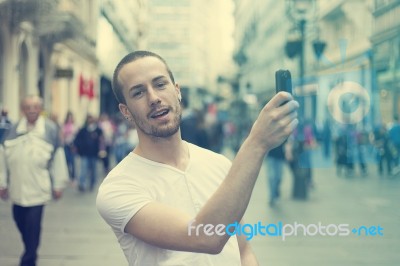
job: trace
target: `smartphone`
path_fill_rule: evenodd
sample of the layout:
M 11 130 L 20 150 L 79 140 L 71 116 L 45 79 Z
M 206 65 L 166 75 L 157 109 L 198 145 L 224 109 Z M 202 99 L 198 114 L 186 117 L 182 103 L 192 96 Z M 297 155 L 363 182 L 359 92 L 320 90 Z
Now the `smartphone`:
M 280 92 L 281 91 L 285 91 L 291 94 L 292 94 L 292 87 L 291 74 L 289 70 L 285 70 L 279 69 L 281 70 L 276 71 L 275 75 L 276 89 L 276 93 Z

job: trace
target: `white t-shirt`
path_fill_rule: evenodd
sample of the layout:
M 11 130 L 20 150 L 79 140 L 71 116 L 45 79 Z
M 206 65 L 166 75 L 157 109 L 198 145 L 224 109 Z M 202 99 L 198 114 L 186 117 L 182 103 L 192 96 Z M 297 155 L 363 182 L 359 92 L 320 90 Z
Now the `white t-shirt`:
M 130 266 L 182 265 L 193 266 L 230 266 L 241 265 L 238 244 L 235 236 L 231 237 L 220 254 L 216 255 L 168 250 L 159 248 L 148 244 L 123 231 L 125 226 L 140 209 L 148 203 L 157 201 L 179 209 L 194 217 L 215 191 L 227 174 L 232 163 L 223 156 L 188 143 L 191 159 L 185 172 L 170 166 L 152 161 L 131 153 L 112 170 L 100 186 L 97 198 L 97 207 L 101 215 L 113 230 L 128 261 Z

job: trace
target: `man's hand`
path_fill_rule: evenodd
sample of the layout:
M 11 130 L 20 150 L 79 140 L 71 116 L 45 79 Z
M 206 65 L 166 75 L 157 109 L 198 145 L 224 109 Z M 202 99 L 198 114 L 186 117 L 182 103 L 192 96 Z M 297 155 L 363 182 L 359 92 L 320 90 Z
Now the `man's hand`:
M 4 200 L 7 200 L 9 195 L 8 194 L 8 189 L 6 188 L 0 188 L 0 198 Z
M 295 100 L 294 102 L 292 95 L 286 92 L 280 92 L 272 98 L 264 107 L 260 113 L 251 130 L 249 137 L 252 140 L 261 148 L 268 152 L 270 150 L 278 146 L 283 143 L 298 125 L 297 112 L 299 105 Z
M 60 190 L 53 190 L 53 198 L 56 200 L 60 199 L 62 197 L 62 193 L 64 193 Z

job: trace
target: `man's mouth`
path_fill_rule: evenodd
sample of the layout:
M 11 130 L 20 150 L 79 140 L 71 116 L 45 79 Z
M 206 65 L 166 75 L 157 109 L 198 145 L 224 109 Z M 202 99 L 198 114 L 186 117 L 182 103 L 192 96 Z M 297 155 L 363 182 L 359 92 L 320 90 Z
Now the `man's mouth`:
M 165 116 L 169 113 L 169 109 L 160 109 L 162 110 L 157 110 L 152 112 L 150 115 L 151 118 L 155 119 L 160 118 Z

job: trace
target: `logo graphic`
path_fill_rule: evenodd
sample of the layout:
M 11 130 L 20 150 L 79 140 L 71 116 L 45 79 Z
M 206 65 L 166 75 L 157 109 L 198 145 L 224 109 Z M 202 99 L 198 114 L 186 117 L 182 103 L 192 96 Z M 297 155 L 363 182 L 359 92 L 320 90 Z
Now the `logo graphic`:
M 362 121 L 369 112 L 370 108 L 370 98 L 365 88 L 364 88 L 359 84 L 355 82 L 350 81 L 346 81 L 339 84 L 332 89 L 329 94 L 327 100 L 328 108 L 332 117 L 338 122 L 345 124 L 355 124 Z
M 326 100 L 329 112 L 333 119 L 342 124 L 355 124 L 361 122 L 369 113 L 371 105 L 371 99 L 368 91 L 360 82 L 363 78 L 361 76 L 362 71 L 360 67 L 363 63 L 366 57 L 359 57 L 356 61 L 348 66 L 348 69 L 354 69 L 354 72 L 346 71 L 336 73 L 332 76 L 337 79 L 336 83 L 330 91 Z M 346 61 L 347 40 L 340 40 L 339 43 L 341 58 L 341 63 L 336 68 L 344 68 Z M 327 66 L 335 66 L 335 64 L 331 62 L 322 54 L 321 61 Z
M 253 224 L 243 224 L 236 222 L 227 225 L 219 224 L 215 225 L 211 224 L 195 224 L 195 220 L 191 220 L 188 225 L 188 235 L 191 236 L 193 235 L 198 236 L 201 234 L 208 236 L 218 235 L 219 236 L 227 235 L 232 236 L 245 236 L 247 241 L 252 240 L 255 236 L 274 237 L 279 237 L 283 241 L 292 236 L 305 236 L 312 237 L 316 236 L 331 237 L 337 236 L 341 237 L 358 236 L 364 236 L 375 237 L 384 236 L 383 232 L 384 228 L 379 225 L 366 226 L 366 225 L 351 228 L 349 224 L 345 223 L 341 224 L 324 224 L 320 222 L 313 224 L 304 224 L 296 222 L 291 224 L 280 221 L 277 223 L 266 223 L 259 221 Z

